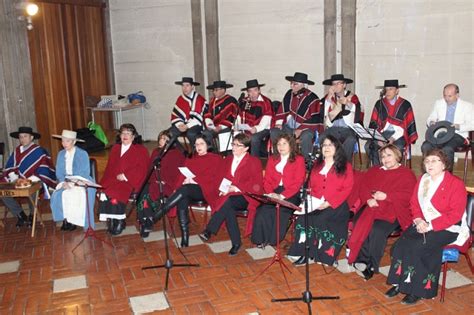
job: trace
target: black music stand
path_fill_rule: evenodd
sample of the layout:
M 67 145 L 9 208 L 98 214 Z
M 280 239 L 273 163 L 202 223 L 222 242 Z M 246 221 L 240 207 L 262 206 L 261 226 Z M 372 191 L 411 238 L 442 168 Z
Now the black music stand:
M 73 248 L 71 252 L 73 253 L 77 248 L 79 246 L 83 243 L 86 238 L 91 237 L 112 247 L 114 246 L 109 242 L 98 237 L 95 232 L 91 227 L 91 223 L 89 203 L 88 196 L 88 188 L 90 187 L 97 188 L 101 188 L 103 187 L 99 185 L 86 180 L 82 180 L 74 177 L 66 177 L 66 181 L 71 182 L 78 186 L 83 187 L 85 188 L 86 196 L 86 205 L 87 217 L 88 227 L 85 232 L 84 236 L 80 242 Z
M 305 237 L 305 254 L 306 258 L 305 271 L 305 291 L 303 292 L 301 297 L 295 297 L 279 299 L 272 299 L 271 302 L 280 302 L 301 301 L 307 304 L 308 310 L 308 314 L 312 315 L 311 304 L 312 300 L 324 300 L 339 299 L 339 296 L 321 296 L 313 297 L 310 290 L 309 273 L 309 246 L 308 237 Z M 305 231 L 306 235 L 308 235 L 307 231 L 308 231 L 308 193 L 310 189 L 308 186 L 310 179 L 310 175 L 312 168 L 313 164 L 313 160 L 311 159 L 308 164 L 306 179 L 302 189 L 302 199 L 304 202 L 304 221 Z
M 174 267 L 199 267 L 199 264 L 190 264 L 183 252 L 179 249 L 180 252 L 185 259 L 188 263 L 175 264 L 171 257 L 169 249 L 167 232 L 166 223 L 166 213 L 163 217 L 163 227 L 165 247 L 166 260 L 164 264 L 142 267 L 142 270 L 161 268 L 166 268 L 165 287 L 165 291 L 168 291 L 168 286 L 170 269 Z M 153 172 L 153 167 L 157 175 L 157 179 L 159 184 L 160 199 L 161 199 L 160 205 L 164 207 L 164 196 L 163 183 L 161 179 L 161 162 L 164 156 L 170 148 L 173 143 L 177 137 L 173 137 L 168 143 L 161 151 L 157 158 L 153 161 L 153 165 L 144 181 L 137 198 L 137 203 L 143 194 L 143 191 L 145 186 Z
M 275 204 L 276 208 L 276 234 L 277 240 L 276 247 L 276 251 L 271 261 L 257 276 L 257 278 L 259 277 L 275 263 L 278 262 L 287 285 L 289 289 L 290 287 L 286 275 L 283 268 L 284 267 L 291 273 L 290 269 L 286 265 L 283 260 L 281 253 L 280 242 L 280 205 L 290 209 L 295 210 L 300 210 L 300 208 L 289 202 L 281 199 L 275 198 L 265 195 L 261 195 L 249 193 L 244 193 L 247 195 L 259 201 L 264 204 Z

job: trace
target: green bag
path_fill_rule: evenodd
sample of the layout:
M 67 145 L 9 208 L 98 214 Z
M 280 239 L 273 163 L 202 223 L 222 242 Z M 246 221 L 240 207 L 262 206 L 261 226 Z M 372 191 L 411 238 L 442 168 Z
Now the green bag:
M 105 145 L 107 145 L 109 142 L 102 128 L 99 124 L 96 123 L 91 121 L 91 122 L 88 123 L 88 127 L 89 129 L 94 131 L 94 136 L 101 141 Z

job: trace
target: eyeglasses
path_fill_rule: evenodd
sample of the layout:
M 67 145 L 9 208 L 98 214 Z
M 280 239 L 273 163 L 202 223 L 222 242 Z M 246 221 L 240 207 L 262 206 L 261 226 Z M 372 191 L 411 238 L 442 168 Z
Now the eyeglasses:
M 231 146 L 234 147 L 245 147 L 245 145 L 237 143 L 232 143 Z
M 320 146 L 325 147 L 334 147 L 334 144 L 332 143 L 325 143 L 327 144 L 323 144 Z
M 441 162 L 441 160 L 439 159 L 426 159 L 422 162 L 425 164 L 433 164 L 437 162 Z
M 130 136 L 134 134 L 131 132 L 121 132 L 120 135 L 126 135 Z
M 344 84 L 344 82 L 340 81 L 335 81 L 334 83 L 333 81 L 331 85 L 333 86 L 340 85 Z

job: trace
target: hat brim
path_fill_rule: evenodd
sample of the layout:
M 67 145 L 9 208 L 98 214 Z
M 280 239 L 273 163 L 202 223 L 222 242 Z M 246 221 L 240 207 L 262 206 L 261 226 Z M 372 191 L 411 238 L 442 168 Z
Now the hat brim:
M 221 86 L 217 87 L 213 85 L 210 85 L 206 87 L 206 89 L 211 90 L 217 88 L 223 88 L 228 89 L 226 88 L 231 88 L 234 86 L 231 84 L 226 84 L 225 86 Z
M 265 84 L 257 84 L 259 85 L 248 87 L 242 88 L 241 91 L 245 91 L 251 88 L 259 87 L 258 88 L 265 86 Z
M 375 89 L 383 89 L 389 87 L 404 88 L 408 87 L 406 86 L 408 85 L 402 84 L 397 87 L 395 86 L 375 86 Z
M 10 133 L 10 137 L 14 138 L 19 139 L 19 134 L 22 133 L 26 133 L 24 132 L 19 132 L 18 131 Z M 41 137 L 42 136 L 38 133 L 32 132 L 33 133 L 26 132 L 29 134 L 33 136 L 35 140 L 36 139 L 40 139 Z
M 188 82 L 178 81 L 173 82 L 177 85 L 182 85 L 184 83 L 189 83 L 195 86 L 199 86 L 201 84 L 198 82 Z
M 61 139 L 65 138 L 63 139 L 75 140 L 77 142 L 84 142 L 86 141 L 78 138 L 73 139 L 75 138 L 68 138 L 61 135 L 52 135 L 53 138 L 57 139 Z
M 441 145 L 446 143 L 452 139 L 455 134 L 455 129 L 449 121 L 438 121 L 438 122 L 428 128 L 425 134 L 425 139 L 432 144 L 437 145 Z M 438 137 L 438 132 L 445 130 L 445 133 Z
M 288 81 L 292 81 L 306 84 L 310 85 L 314 85 L 315 84 L 314 82 L 310 80 L 302 81 L 294 80 L 296 79 L 292 76 L 285 76 L 285 79 Z
M 352 79 L 344 78 L 342 79 L 333 80 L 331 79 L 327 79 L 322 82 L 323 85 L 332 85 L 332 82 L 337 81 L 343 81 L 347 84 L 353 83 L 353 80 Z

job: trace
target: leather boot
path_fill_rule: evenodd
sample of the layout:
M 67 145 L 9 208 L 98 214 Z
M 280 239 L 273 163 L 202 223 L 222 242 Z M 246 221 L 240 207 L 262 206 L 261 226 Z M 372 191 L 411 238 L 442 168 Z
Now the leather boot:
M 117 220 L 108 218 L 107 221 L 107 232 L 111 234 L 114 228 L 114 222 Z
M 114 229 L 111 234 L 113 235 L 117 235 L 121 234 L 124 229 L 125 229 L 126 225 L 125 219 L 116 219 L 117 223 L 114 227 Z
M 187 206 L 186 208 L 178 209 L 178 218 L 181 230 L 182 237 L 181 240 L 181 247 L 188 247 L 189 245 L 189 214 Z
M 22 211 L 17 215 L 18 221 L 17 219 L 16 227 L 19 228 L 24 225 L 24 224 L 28 222 L 28 218 L 24 212 Z

